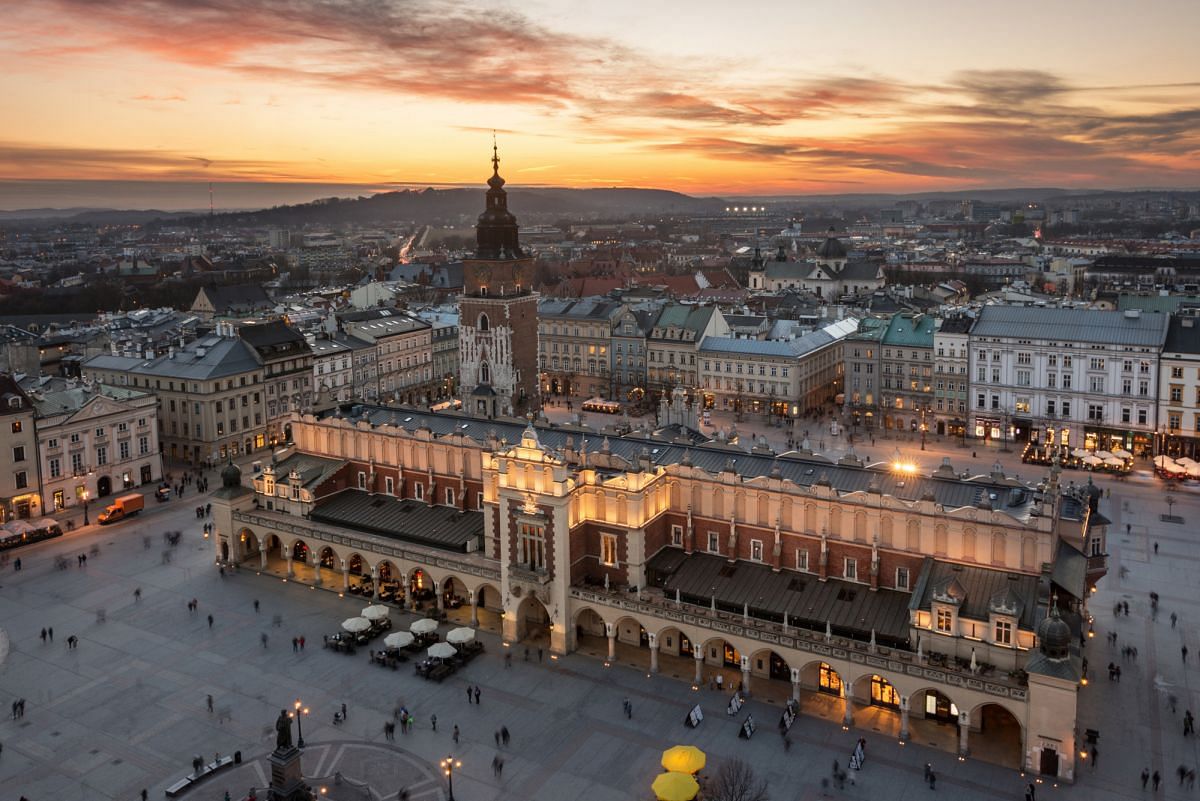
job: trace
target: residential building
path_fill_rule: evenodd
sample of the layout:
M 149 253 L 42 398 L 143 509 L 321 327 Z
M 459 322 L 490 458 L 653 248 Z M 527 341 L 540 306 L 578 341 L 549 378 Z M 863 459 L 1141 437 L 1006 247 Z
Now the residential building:
M 313 355 L 313 385 L 315 389 L 315 398 L 340 402 L 345 402 L 355 399 L 365 399 L 364 395 L 359 393 L 354 378 L 355 349 L 349 342 L 357 342 L 360 348 L 374 350 L 374 344 L 350 335 L 322 332 L 316 336 L 308 335 L 307 340 Z
M 927 426 L 932 420 L 934 381 L 933 341 L 937 321 L 929 315 L 906 313 L 893 314 L 881 340 L 881 378 L 880 394 L 884 428 L 913 432 L 927 431 Z
M 1173 316 L 1170 322 L 1159 367 L 1156 453 L 1164 453 L 1174 458 L 1186 457 L 1200 461 L 1200 319 L 1189 313 Z
M 275 305 L 261 284 L 244 284 L 246 285 L 208 286 L 200 288 L 190 309 L 191 313 L 207 320 L 226 317 L 250 316 L 271 310 Z
M 432 325 L 426 321 L 406 312 L 389 307 L 342 313 L 338 317 L 341 328 L 348 334 L 374 344 L 379 393 L 382 400 L 410 404 L 425 404 L 436 395 L 439 382 L 435 380 L 433 370 Z
M 602 297 L 590 297 L 578 299 L 542 299 L 539 304 L 539 360 L 542 376 L 542 392 L 548 396 L 571 396 L 613 398 L 615 387 L 612 378 L 612 338 L 614 326 L 624 310 L 621 303 Z
M 266 323 L 243 326 L 237 333 L 243 341 L 254 349 L 262 368 L 262 381 L 266 405 L 266 433 L 268 444 L 274 446 L 290 440 L 289 423 L 291 410 L 303 412 L 311 409 L 313 401 L 313 355 L 304 335 L 281 320 Z
M 1152 450 L 1158 392 L 1159 362 L 1171 316 L 1140 310 L 1112 311 L 991 305 L 982 307 L 970 331 L 971 435 L 981 438 L 1052 443 L 1062 448 L 1112 451 L 1119 448 L 1138 454 Z
M 0 524 L 16 519 L 36 518 L 46 515 L 39 498 L 40 481 L 35 423 L 35 408 L 27 395 L 10 375 L 0 373 L 0 429 L 3 433 L 4 443 L 0 448 Z
M 789 262 L 783 248 L 772 261 L 766 263 L 757 247 L 749 274 L 750 288 L 772 292 L 790 289 L 798 289 L 831 300 L 847 295 L 870 294 L 884 285 L 885 277 L 882 264 L 864 261 L 851 261 L 844 246 L 831 229 L 825 241 L 817 250 L 812 262 Z
M 45 514 L 76 507 L 88 499 L 100 499 L 142 486 L 153 486 L 162 480 L 162 459 L 159 446 L 158 401 L 151 391 L 86 382 L 81 384 L 32 394 L 37 416 L 38 457 L 42 479 L 40 489 Z
M 939 436 L 965 437 L 967 432 L 968 407 L 970 395 L 969 372 L 969 334 L 973 319 L 960 313 L 941 318 L 933 335 L 935 356 L 934 395 L 933 407 L 934 423 L 931 430 Z
M 647 386 L 646 358 L 647 346 L 647 337 L 661 309 L 661 303 L 645 302 L 635 305 L 624 305 L 614 321 L 611 350 L 612 360 L 611 371 L 612 381 L 615 389 L 611 399 L 625 402 L 640 402 L 645 394 Z
M 647 389 L 657 396 L 670 394 L 675 387 L 682 387 L 694 396 L 699 386 L 699 373 L 697 358 L 702 341 L 709 336 L 727 337 L 731 333 L 719 309 L 714 306 L 694 306 L 671 303 L 662 308 L 647 337 Z
M 219 463 L 232 456 L 268 448 L 267 412 L 263 364 L 256 349 L 239 337 L 232 325 L 221 323 L 217 331 L 155 358 L 152 352 L 140 357 L 105 354 L 89 358 L 82 367 L 84 377 L 110 386 L 140 389 L 153 393 L 159 401 L 159 439 L 166 459 L 195 465 Z M 311 381 L 311 353 L 304 375 Z M 303 404 L 293 405 L 289 398 L 289 408 L 301 409 Z
M 871 432 L 879 425 L 881 378 L 880 364 L 882 339 L 888 328 L 887 318 L 867 317 L 859 321 L 858 329 L 842 341 L 842 359 L 844 374 L 844 407 L 852 433 L 860 426 Z

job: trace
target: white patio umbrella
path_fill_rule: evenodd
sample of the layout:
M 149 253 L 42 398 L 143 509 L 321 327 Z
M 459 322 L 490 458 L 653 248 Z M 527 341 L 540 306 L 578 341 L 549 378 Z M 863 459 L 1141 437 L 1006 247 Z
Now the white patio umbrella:
M 1112 452 L 1113 456 L 1123 459 L 1131 459 L 1133 455 L 1129 451 L 1122 449 L 1117 449 Z
M 353 633 L 360 633 L 370 628 L 371 623 L 366 617 L 354 617 L 346 619 L 342 623 L 342 628 L 347 631 Z
M 1188 457 L 1181 457 L 1175 460 L 1176 464 L 1186 468 L 1192 465 L 1200 464 Z
M 1160 455 L 1155 457 L 1155 466 L 1160 469 L 1169 470 L 1178 468 L 1176 462 L 1166 455 Z
M 1082 448 L 1075 448 L 1071 453 L 1072 456 L 1076 458 L 1082 458 L 1090 454 L 1089 452 Z
M 427 652 L 429 657 L 446 659 L 453 656 L 457 653 L 457 649 L 448 643 L 444 642 L 438 642 L 430 646 Z
M 5 523 L 3 527 L 14 534 L 19 535 L 35 532 L 34 526 L 25 520 L 15 519 Z
M 1089 466 L 1096 466 L 1103 463 L 1103 460 L 1093 455 L 1089 454 L 1081 459 L 1082 463 Z
M 386 636 L 384 640 L 385 646 L 389 648 L 404 648 L 411 644 L 414 640 L 414 636 L 408 632 L 395 632 Z
M 1200 464 L 1194 463 L 1193 464 L 1186 466 L 1186 472 L 1189 478 L 1200 478 Z
M 1103 460 L 1104 464 L 1109 467 L 1122 468 L 1125 466 L 1124 460 L 1115 456 L 1111 456 Z
M 1112 456 L 1113 454 L 1107 451 L 1097 451 L 1093 454 L 1102 460 L 1106 460 Z
M 415 621 L 410 625 L 410 631 L 415 634 L 426 634 L 434 632 L 438 626 L 438 622 L 430 618 L 423 618 Z
M 387 618 L 390 610 L 387 606 L 380 604 L 366 606 L 361 613 L 362 617 L 372 621 L 379 621 Z
M 474 629 L 467 627 L 460 627 L 452 630 L 446 635 L 446 642 L 458 645 L 472 642 L 475 638 L 475 633 Z

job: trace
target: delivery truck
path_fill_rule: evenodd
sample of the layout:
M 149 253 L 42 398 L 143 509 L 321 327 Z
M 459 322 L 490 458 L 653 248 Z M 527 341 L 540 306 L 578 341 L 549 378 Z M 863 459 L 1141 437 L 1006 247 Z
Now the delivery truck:
M 139 513 L 144 507 L 144 497 L 138 492 L 117 497 L 98 517 L 98 521 L 101 525 L 118 521 Z

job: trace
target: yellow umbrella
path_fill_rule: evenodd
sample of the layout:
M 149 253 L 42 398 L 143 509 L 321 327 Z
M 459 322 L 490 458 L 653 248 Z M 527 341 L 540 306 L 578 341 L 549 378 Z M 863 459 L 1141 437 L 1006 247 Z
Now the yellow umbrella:
M 668 771 L 675 771 L 690 774 L 694 774 L 703 769 L 706 763 L 706 756 L 703 751 L 694 746 L 677 745 L 663 752 L 661 762 L 663 768 Z
M 699 792 L 699 786 L 694 777 L 686 773 L 674 772 L 666 772 L 657 776 L 652 784 L 652 789 L 659 801 L 692 801 Z

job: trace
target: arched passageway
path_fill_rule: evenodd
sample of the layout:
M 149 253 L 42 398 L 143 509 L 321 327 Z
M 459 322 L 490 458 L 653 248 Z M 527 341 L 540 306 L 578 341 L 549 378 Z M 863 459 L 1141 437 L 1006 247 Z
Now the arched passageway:
M 1015 769 L 1021 769 L 1023 763 L 1024 741 L 1022 726 L 1014 714 L 1004 706 L 996 703 L 987 703 L 976 708 L 970 715 L 970 730 L 968 736 L 969 750 L 971 757 Z
M 550 616 L 544 604 L 531 593 L 527 593 L 521 600 L 517 607 L 515 620 L 517 641 L 530 645 L 548 649 L 550 642 Z

